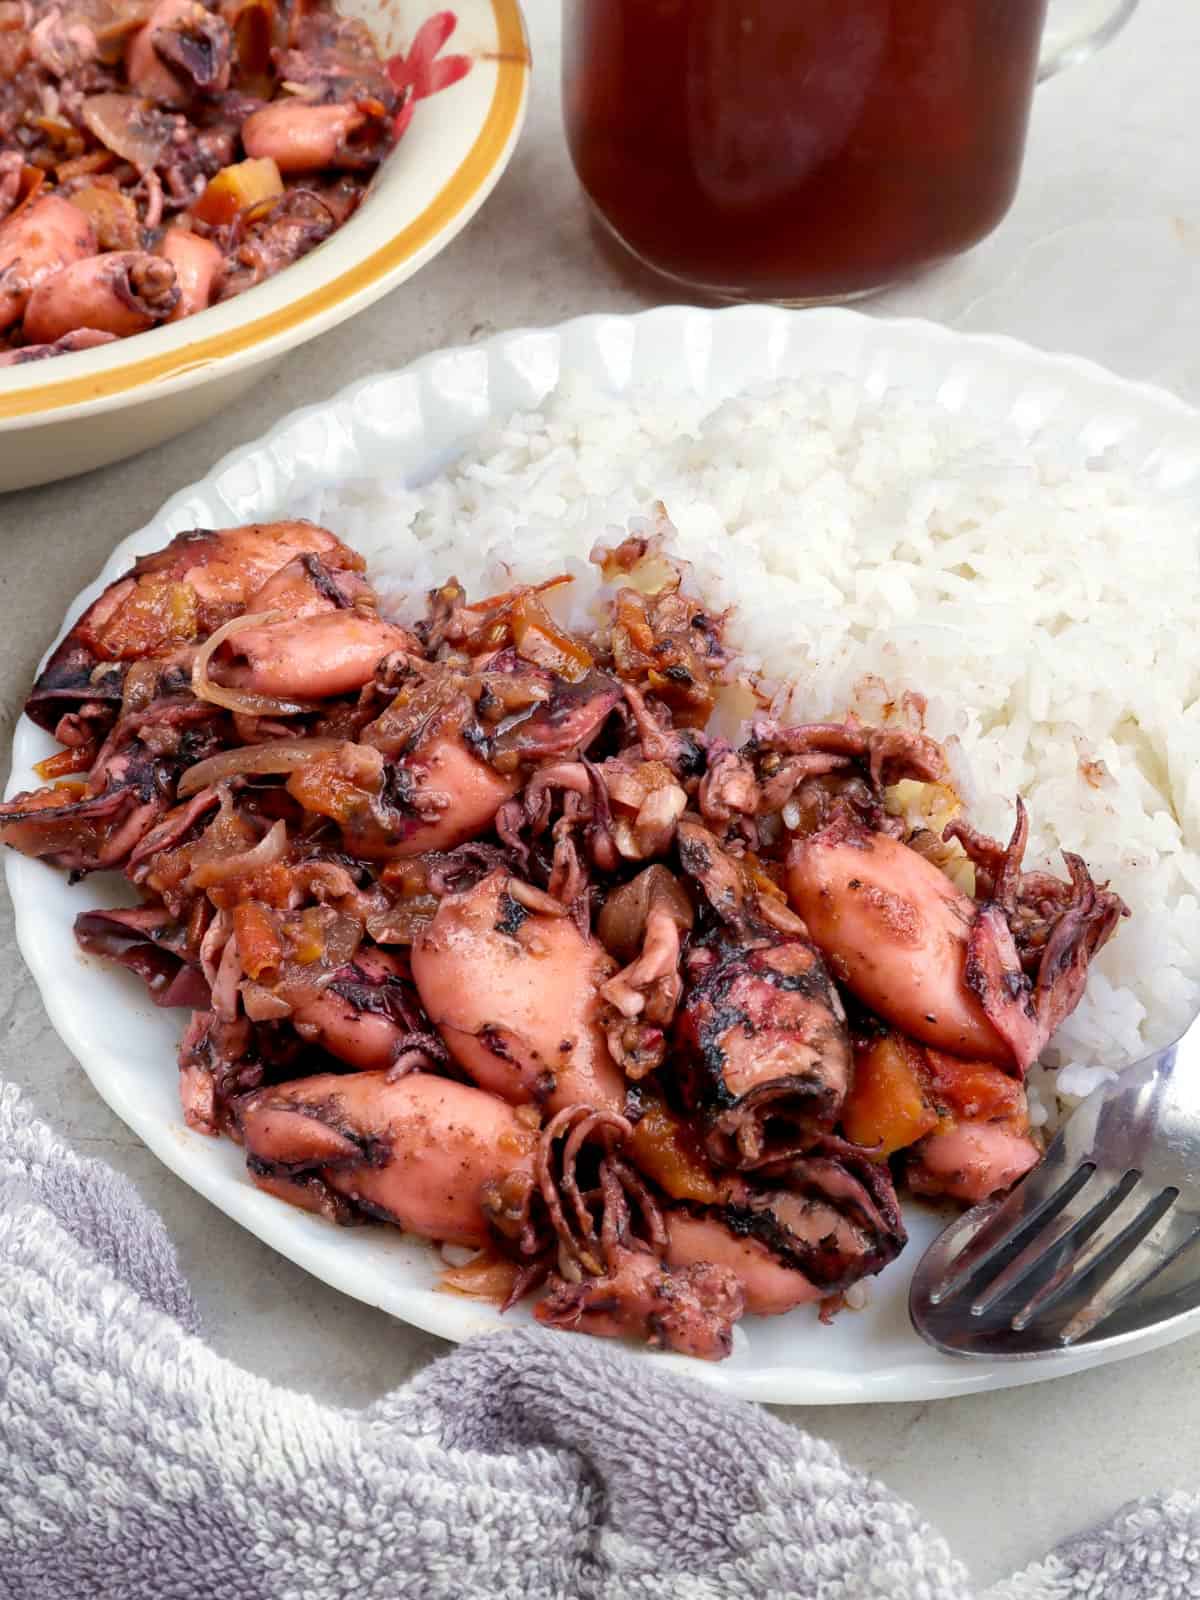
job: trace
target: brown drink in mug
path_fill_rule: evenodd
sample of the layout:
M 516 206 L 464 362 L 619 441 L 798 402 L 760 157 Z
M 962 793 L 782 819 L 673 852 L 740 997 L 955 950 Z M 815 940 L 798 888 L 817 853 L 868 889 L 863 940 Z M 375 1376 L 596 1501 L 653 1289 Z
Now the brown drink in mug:
M 971 247 L 998 225 L 1015 195 L 1035 83 L 1098 48 L 1129 17 L 1138 0 L 564 0 L 563 91 L 567 136 L 576 171 L 598 216 L 634 257 L 687 289 L 722 298 L 804 304 L 861 297 Z

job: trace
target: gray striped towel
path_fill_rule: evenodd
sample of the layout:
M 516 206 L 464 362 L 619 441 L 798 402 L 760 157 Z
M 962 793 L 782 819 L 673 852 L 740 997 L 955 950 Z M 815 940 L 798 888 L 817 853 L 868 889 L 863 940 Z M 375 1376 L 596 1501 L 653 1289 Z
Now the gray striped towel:
M 846 1467 L 832 1448 L 752 1407 L 671 1375 L 598 1341 L 527 1328 L 478 1340 L 433 1364 L 417 1380 L 362 1412 L 333 1409 L 247 1374 L 208 1349 L 166 1231 L 123 1177 L 73 1153 L 27 1110 L 14 1088 L 0 1085 L 0 1596 L 5 1600 L 647 1600 L 971 1600 L 970 1578 L 938 1534 L 883 1486 Z M 989 1592 L 987 1600 L 1176 1600 L 1200 1595 L 1200 1505 L 1186 1494 L 1142 1502 Z

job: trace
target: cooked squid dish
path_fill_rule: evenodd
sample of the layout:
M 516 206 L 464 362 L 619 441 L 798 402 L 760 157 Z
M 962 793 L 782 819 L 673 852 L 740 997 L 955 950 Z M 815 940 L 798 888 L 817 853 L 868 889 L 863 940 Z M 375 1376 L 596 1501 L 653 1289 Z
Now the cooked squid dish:
M 77 917 L 79 947 L 136 973 L 157 1004 L 187 1011 L 178 1060 L 183 1115 L 193 1129 L 239 1142 L 255 1185 L 337 1223 L 389 1224 L 437 1243 L 451 1260 L 441 1286 L 510 1305 L 535 1292 L 542 1323 L 717 1359 L 729 1353 L 736 1320 L 814 1305 L 826 1321 L 905 1247 L 897 1187 L 971 1203 L 1008 1187 L 1039 1160 L 1022 1078 L 1083 993 L 1089 963 L 1126 911 L 1069 852 L 1063 878 L 1022 865 L 1029 826 L 1020 800 L 1010 840 L 986 838 L 963 817 L 940 747 L 912 722 L 780 725 L 761 704 L 734 742 L 714 731 L 714 713 L 737 676 L 716 617 L 693 596 L 664 529 L 592 553 L 606 583 L 586 636 L 558 621 L 567 578 L 474 599 L 449 575 L 410 626 L 385 617 L 359 556 L 322 527 L 297 521 L 182 534 L 113 583 L 76 623 L 37 679 L 25 711 L 63 747 L 39 768 L 46 785 L 0 807 L 3 842 L 73 874 L 122 872 L 141 903 Z
M 445 13 L 426 24 L 408 57 L 384 61 L 364 23 L 337 14 L 328 0 L 0 0 L 0 367 L 99 345 L 183 318 L 239 294 L 306 255 L 343 224 L 358 207 L 372 174 L 406 126 L 416 93 L 446 86 L 426 70 L 454 22 Z M 446 82 L 469 63 L 454 56 L 439 64 Z

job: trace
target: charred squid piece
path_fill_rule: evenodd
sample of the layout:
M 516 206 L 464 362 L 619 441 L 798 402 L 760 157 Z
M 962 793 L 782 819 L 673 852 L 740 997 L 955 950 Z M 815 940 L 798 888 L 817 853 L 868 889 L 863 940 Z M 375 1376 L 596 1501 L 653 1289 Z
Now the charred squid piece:
M 291 620 L 355 609 L 373 617 L 377 612 L 378 599 L 369 582 L 355 569 L 328 564 L 315 551 L 306 551 L 281 565 L 250 598 L 246 608 L 251 612 L 279 612 Z M 416 649 L 417 641 L 406 633 L 404 649 Z
M 652 537 L 631 537 L 612 549 L 597 545 L 591 556 L 609 582 L 628 575 L 636 586 L 620 587 L 614 601 L 611 649 L 617 675 L 634 696 L 635 715 L 641 715 L 643 694 L 651 693 L 669 710 L 673 724 L 681 729 L 703 729 L 711 713 L 729 658 L 721 638 L 722 618 L 709 615 L 699 601 L 682 594 L 685 565 L 664 555 L 665 545 L 676 536 L 662 503 L 656 507 L 656 528 Z M 647 749 L 648 759 L 663 759 Z
M 86 781 L 65 783 L 21 794 L 0 807 L 0 840 L 25 854 L 39 856 L 79 874 L 130 863 L 145 836 L 153 831 L 170 806 L 177 773 L 191 759 L 203 759 L 216 741 L 212 709 L 189 701 L 160 701 L 118 719 L 97 753 L 82 744 L 77 753 L 88 767 Z
M 671 1266 L 684 1269 L 708 1262 L 733 1274 L 742 1292 L 745 1314 L 765 1317 L 785 1314 L 800 1305 L 821 1301 L 826 1292 L 806 1274 L 788 1249 L 790 1230 L 772 1214 L 769 1193 L 755 1196 L 758 1209 L 751 1212 L 769 1243 L 748 1224 L 745 1206 L 728 1215 L 724 1207 L 711 1210 L 685 1206 L 669 1210 L 664 1218 L 668 1237 L 666 1259 Z
M 291 15 L 288 33 L 289 48 L 274 58 L 279 77 L 291 85 L 302 86 L 306 100 L 317 103 L 371 99 L 381 102 L 388 111 L 396 109 L 396 95 L 371 32 L 362 21 L 324 8 Z
M 179 534 L 164 548 L 139 559 L 125 576 L 113 581 L 76 621 L 40 673 L 25 706 L 26 714 L 39 726 L 53 731 L 63 715 L 86 705 L 120 706 L 128 662 L 163 655 L 200 640 L 239 612 L 272 575 L 298 555 L 313 553 L 331 570 L 360 572 L 364 562 L 330 532 L 305 521 L 287 521 L 219 530 L 195 530 Z
M 392 761 L 371 743 L 338 742 L 309 761 L 288 780 L 288 792 L 309 814 L 328 817 L 339 827 L 346 849 L 356 856 L 372 861 L 389 861 L 452 848 L 483 830 L 516 786 L 469 753 L 451 713 L 445 722 L 433 720 L 411 755 Z
M 185 22 L 195 9 L 194 0 L 158 0 L 149 13 L 143 26 L 131 35 L 125 49 L 126 78 L 133 95 L 162 106 L 186 106 L 194 92 L 186 76 L 176 73 L 157 47 L 160 39 L 166 44 L 169 33 Z
M 843 1007 L 819 953 L 796 920 L 782 932 L 772 896 L 751 894 L 742 867 L 720 849 L 715 838 L 696 822 L 684 821 L 679 828 L 680 861 L 685 873 L 701 887 L 720 925 L 691 949 L 685 965 L 686 987 L 673 1032 L 676 1074 L 687 1105 L 703 1113 L 706 1150 L 717 1164 L 749 1169 L 786 1152 L 805 1148 L 836 1123 L 850 1085 L 852 1060 Z
M 18 366 L 64 354 L 91 349 L 116 341 L 118 335 L 93 329 L 77 329 L 48 344 L 26 345 L 0 354 L 0 367 Z
M 77 330 L 88 329 L 126 337 L 165 321 L 175 309 L 180 295 L 174 267 L 168 259 L 141 251 L 110 251 L 70 264 L 39 283 L 28 298 L 22 329 L 31 343 L 51 343 Z
M 709 745 L 706 771 L 699 784 L 697 802 L 700 813 L 707 825 L 724 836 L 737 832 L 752 848 L 757 844 L 757 834 L 752 821 L 761 809 L 774 809 L 764 802 L 753 765 L 744 754 L 736 751 L 724 740 L 715 740 Z
M 551 674 L 547 680 L 549 693 L 524 712 L 505 719 L 488 738 L 489 759 L 498 772 L 511 773 L 521 765 L 547 760 L 569 760 L 584 754 L 595 741 L 621 698 L 620 687 L 605 673 L 592 669 L 576 682 Z
M 554 1111 L 581 1102 L 616 1111 L 624 1105 L 624 1078 L 608 1052 L 601 1020 L 600 986 L 612 973 L 612 963 L 601 946 L 582 933 L 560 902 L 502 869 L 489 874 L 467 891 L 445 896 L 430 924 L 418 934 L 411 951 L 412 971 L 423 1006 L 454 1059 L 481 1086 L 514 1102 L 533 1101 Z
M 180 1098 L 186 1124 L 195 1131 L 214 1137 L 233 1129 L 233 1108 L 237 1098 L 258 1088 L 264 1083 L 295 1075 L 304 1049 L 294 1034 L 271 1023 L 255 1025 L 241 1015 L 230 1021 L 212 1009 L 193 1011 L 180 1043 L 178 1054 Z
M 538 1134 L 530 1112 L 516 1109 L 474 1087 L 416 1071 L 394 1081 L 386 1073 L 366 1072 L 346 1075 L 324 1074 L 257 1091 L 237 1102 L 234 1114 L 252 1178 L 261 1187 L 314 1211 L 336 1211 L 338 1199 L 357 1216 L 383 1220 L 422 1237 L 464 1246 L 483 1247 L 494 1238 L 491 1217 L 501 1193 L 508 1208 L 520 1209 L 534 1191 Z
M 216 300 L 224 301 L 269 278 L 303 257 L 331 236 L 339 224 L 332 201 L 325 198 L 311 186 L 288 189 L 272 202 L 264 202 L 264 209 L 254 208 L 237 223 L 240 239 L 233 251 L 226 256 L 216 289 Z
M 210 989 L 202 971 L 188 947 L 188 929 L 179 923 L 164 906 L 149 905 L 131 909 L 96 910 L 78 914 L 74 924 L 75 939 L 82 951 L 117 963 L 141 978 L 156 1005 L 166 1008 L 208 1009 L 210 1002 Z
M 138 580 L 167 576 L 192 588 L 200 605 L 208 607 L 211 615 L 203 619 L 207 632 L 214 624 L 213 615 L 224 621 L 235 611 L 250 604 L 269 579 L 295 559 L 308 554 L 317 556 L 327 570 L 338 573 L 362 573 L 365 564 L 361 556 L 326 529 L 308 520 L 294 519 L 214 530 L 199 529 L 179 534 L 161 550 L 140 559 L 128 576 Z
M 804 922 L 789 908 L 782 888 L 760 859 L 749 853 L 735 855 L 721 846 L 713 834 L 692 814 L 680 820 L 677 832 L 678 860 L 685 878 L 695 885 L 712 916 L 705 917 L 710 929 L 716 924 L 729 940 L 748 945 L 770 943 L 782 937 L 808 940 Z
M 94 229 L 83 211 L 58 195 L 46 195 L 19 209 L 0 222 L 0 334 L 23 319 L 30 297 L 40 284 L 71 264 L 96 257 L 97 245 Z M 29 335 L 29 343 L 39 342 Z
M 843 1009 L 819 953 L 804 941 L 792 940 L 754 948 L 720 945 L 697 949 L 687 965 L 688 983 L 673 1033 L 678 1078 L 688 1103 L 704 1112 L 706 1148 L 714 1161 L 727 1166 L 753 1168 L 784 1150 L 801 1149 L 836 1122 L 849 1085 L 851 1060 Z
M 1039 1162 L 1042 1152 L 1025 1131 L 1004 1122 L 966 1121 L 932 1133 L 908 1152 L 904 1176 L 912 1193 L 930 1196 L 948 1196 L 972 1205 L 1008 1190 L 1016 1181 Z
M 654 1346 L 709 1360 L 725 1359 L 732 1347 L 732 1327 L 743 1312 L 743 1295 L 733 1272 L 706 1259 L 677 1266 L 662 1261 L 668 1240 L 659 1208 L 643 1182 L 619 1153 L 633 1131 L 624 1118 L 584 1106 L 569 1106 L 560 1111 L 542 1133 L 536 1164 L 538 1182 L 557 1241 L 557 1271 L 551 1276 L 549 1293 L 535 1308 L 537 1320 L 552 1326 L 604 1337 L 637 1337 Z
M 385 1070 L 395 1079 L 416 1068 L 437 1070 L 449 1061 L 445 1047 L 424 1015 L 406 962 L 394 952 L 361 946 L 352 962 L 337 970 L 330 982 L 313 998 L 293 1006 L 291 1024 L 308 1044 L 317 1044 L 342 1061 L 361 1070 Z
M 842 1127 L 848 1139 L 871 1152 L 877 1161 L 903 1151 L 907 1180 L 914 1193 L 945 1194 L 972 1204 L 1007 1188 L 1039 1159 L 1041 1151 L 1030 1135 L 1027 1098 L 1023 1085 L 1002 1067 L 988 1062 L 968 1061 L 917 1044 L 892 1030 L 873 1030 L 855 1041 L 855 1073 L 852 1091 L 843 1112 Z
M 769 718 L 756 719 L 743 754 L 758 760 L 761 776 L 769 778 L 771 810 L 782 806 L 789 797 L 781 778 L 786 762 L 796 763 L 787 770 L 798 784 L 801 779 L 856 767 L 877 796 L 885 787 L 907 778 L 920 782 L 940 782 L 945 778 L 946 764 L 942 750 L 932 738 L 905 727 L 871 727 L 852 717 L 843 723 L 823 723 L 783 727 Z
M 289 95 L 254 112 L 242 123 L 241 136 L 247 155 L 253 159 L 273 159 L 281 174 L 313 173 L 330 168 L 353 171 L 368 171 L 378 164 L 387 150 L 387 126 L 381 115 L 352 103 L 316 105 Z
M 78 875 L 121 866 L 142 836 L 164 809 L 166 800 L 151 775 L 135 774 L 98 794 L 80 796 L 80 785 L 64 784 L 18 795 L 0 806 L 0 843 Z
M 674 726 L 669 713 L 664 706 L 656 713 L 634 686 L 626 682 L 623 686 L 623 697 L 637 740 L 637 748 L 643 760 L 665 764 L 684 784 L 690 784 L 705 771 L 707 759 L 706 741 L 703 731 Z
M 623 967 L 599 990 L 610 1010 L 604 1026 L 611 1054 L 630 1080 L 639 1080 L 661 1065 L 666 1055 L 668 1032 L 682 998 L 683 984 L 680 973 L 681 939 L 690 932 L 695 918 L 692 904 L 676 878 L 663 866 L 655 864 L 609 894 L 599 915 L 596 932 L 603 946 Z
M 182 227 L 174 226 L 167 229 L 159 246 L 159 251 L 175 270 L 179 299 L 168 321 L 177 322 L 209 307 L 223 263 L 222 254 L 214 243 Z
M 321 701 L 373 687 L 381 665 L 417 649 L 417 640 L 405 630 L 378 617 L 375 591 L 355 572 L 339 572 L 323 563 L 315 553 L 307 552 L 278 569 L 251 599 L 252 609 L 229 620 L 210 635 L 192 663 L 192 691 L 198 696 L 254 718 L 280 719 L 321 710 Z
M 35 62 L 55 78 L 66 79 L 95 59 L 98 53 L 97 33 L 76 15 L 65 16 L 56 5 L 41 16 L 28 33 L 29 52 Z
M 787 859 L 788 896 L 837 976 L 865 1005 L 912 1039 L 966 1059 L 991 1061 L 1023 1073 L 1033 1059 L 1028 1038 L 1018 1055 L 989 1016 L 968 973 L 968 958 L 980 908 L 932 863 L 896 839 L 868 830 L 845 814 L 814 835 L 793 840 Z M 1023 1010 L 1028 983 L 1009 952 L 1002 952 L 988 979 L 1006 995 L 1010 990 Z
M 210 96 L 222 94 L 229 86 L 231 70 L 232 40 L 229 27 L 219 15 L 196 2 L 177 7 L 171 3 L 168 16 L 160 5 L 148 23 L 149 42 L 155 54 L 188 92 Z
M 1082 995 L 1089 960 L 1112 934 L 1126 909 L 1118 897 L 1095 886 L 1080 858 L 1068 856 L 1069 886 L 1042 874 L 1021 875 L 1019 864 L 1028 830 L 1022 805 L 1008 851 L 952 822 L 947 835 L 966 839 L 982 864 L 981 883 L 997 896 L 981 904 L 964 894 L 932 863 L 901 842 L 868 830 L 844 815 L 816 834 L 793 842 L 788 858 L 788 894 L 837 974 L 860 1000 L 911 1038 L 964 1059 L 993 1061 L 1022 1077 Z M 1036 937 L 1026 944 L 1026 959 L 1036 968 L 1036 982 L 1028 978 L 1013 929 L 1028 930 L 1019 902 L 1027 879 L 1046 942 L 1039 952 Z M 1046 882 L 1056 885 L 1054 895 L 1045 897 Z
M 271 610 L 249 613 L 225 625 L 215 649 L 225 652 L 223 656 L 206 659 L 209 683 L 241 693 L 295 703 L 308 710 L 313 701 L 356 691 L 372 680 L 379 662 L 394 652 L 410 649 L 415 642 L 406 631 L 379 618 L 372 610 L 329 607 L 326 611 L 297 616 Z M 281 707 L 275 714 L 290 714 Z
M 790 832 L 803 836 L 820 831 L 838 816 L 849 814 L 874 831 L 899 834 L 903 825 L 884 808 L 884 787 L 905 779 L 927 784 L 944 781 L 945 758 L 938 744 L 927 736 L 903 727 L 872 728 L 852 717 L 843 723 L 823 723 L 784 727 L 769 718 L 756 719 L 741 756 L 752 762 L 760 784 L 759 815 L 783 812 Z
M 876 1274 L 899 1254 L 907 1239 L 889 1170 L 848 1142 L 826 1134 L 807 1153 L 770 1164 L 742 1183 L 726 1203 L 718 1206 L 680 1208 L 667 1215 L 668 1260 L 683 1266 L 700 1259 L 721 1263 L 738 1276 L 751 1314 L 777 1315 L 803 1303 L 837 1296 L 863 1278 Z
M 399 857 L 455 848 L 488 829 L 501 807 L 517 792 L 520 780 L 516 772 L 500 773 L 488 760 L 488 747 L 463 678 L 445 669 L 434 669 L 432 676 L 402 688 L 393 701 L 361 734 L 362 744 L 388 759 L 388 783 L 394 805 L 408 815 L 405 828 L 388 848 L 387 855 Z
M 1027 810 L 1018 796 L 1014 832 L 1006 847 L 956 820 L 947 825 L 944 837 L 958 839 L 976 869 L 976 898 L 983 902 L 968 941 L 966 979 L 996 1030 L 1006 1039 L 1019 1063 L 1035 1060 L 1062 1022 L 1076 1009 L 1084 993 L 1088 966 L 1130 912 L 1118 895 L 1094 883 L 1082 858 L 1064 850 L 1069 877 L 1066 881 L 1044 872 L 1022 872 L 1022 863 L 1028 838 Z M 1018 983 L 1017 974 L 1024 973 L 1029 982 Z

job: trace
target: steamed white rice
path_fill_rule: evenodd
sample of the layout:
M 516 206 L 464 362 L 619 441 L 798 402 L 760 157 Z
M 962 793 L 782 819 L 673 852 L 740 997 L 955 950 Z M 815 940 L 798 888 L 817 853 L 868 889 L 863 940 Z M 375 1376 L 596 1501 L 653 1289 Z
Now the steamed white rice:
M 1071 1098 L 1181 1032 L 1200 1005 L 1200 516 L 1196 502 L 1159 493 L 1115 462 L 1084 458 L 1070 440 L 1034 439 L 974 422 L 893 392 L 876 399 L 847 379 L 762 386 L 709 409 L 692 394 L 644 393 L 616 400 L 584 389 L 560 392 L 544 411 L 493 427 L 444 475 L 417 487 L 387 481 L 339 486 L 299 506 L 368 554 L 374 577 L 402 615 L 419 613 L 426 589 L 454 573 L 475 596 L 565 570 L 578 576 L 571 605 L 579 618 L 601 585 L 586 556 L 597 539 L 612 543 L 661 499 L 678 532 L 676 552 L 691 563 L 690 583 L 713 609 L 731 608 L 727 636 L 751 667 L 779 685 L 778 710 L 793 719 L 839 717 L 851 709 L 874 721 L 909 690 L 927 697 L 926 728 L 947 746 L 973 821 L 1007 838 L 1015 793 L 1026 798 L 1033 825 L 1028 862 L 1061 869 L 1060 845 L 1082 853 L 1098 880 L 1110 879 L 1134 912 L 1092 968 L 1086 999 L 1054 1041 L 1058 1093 Z

